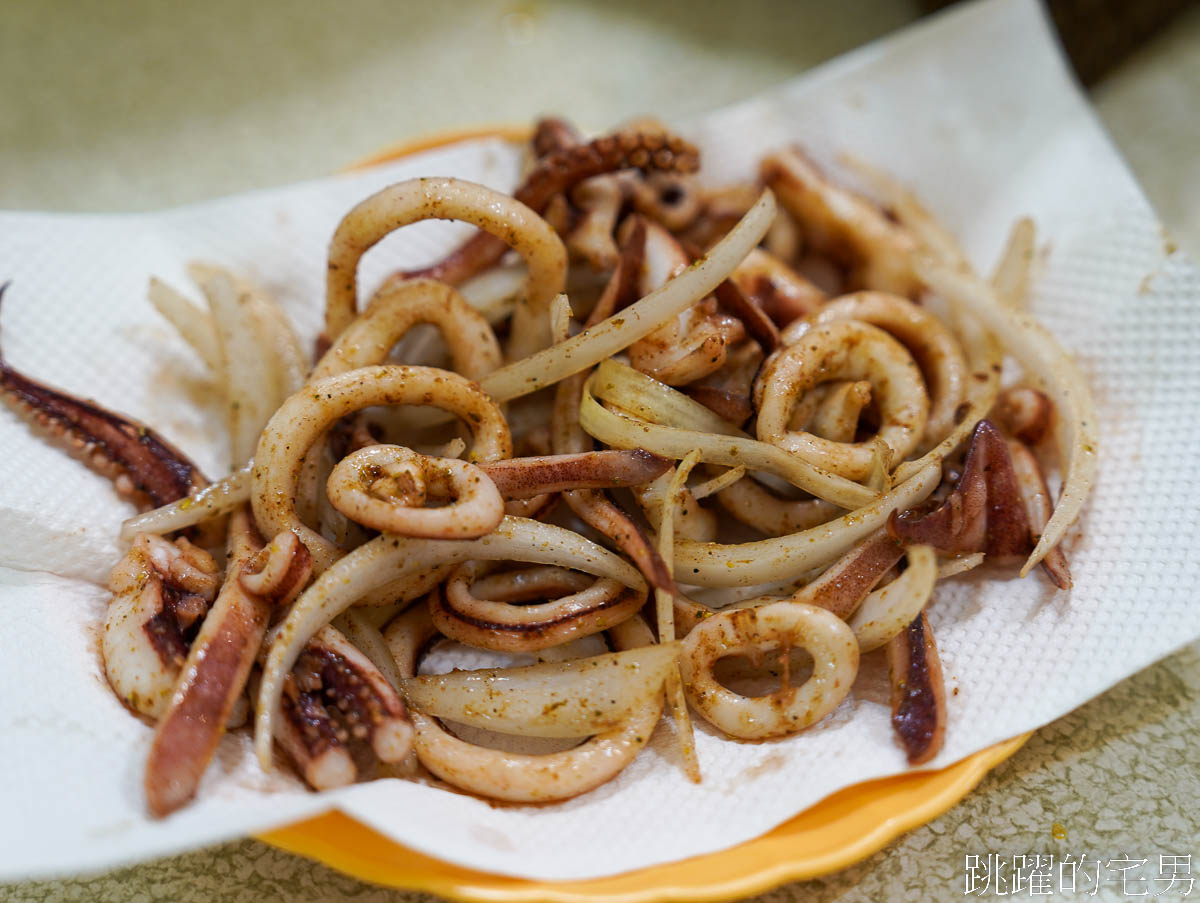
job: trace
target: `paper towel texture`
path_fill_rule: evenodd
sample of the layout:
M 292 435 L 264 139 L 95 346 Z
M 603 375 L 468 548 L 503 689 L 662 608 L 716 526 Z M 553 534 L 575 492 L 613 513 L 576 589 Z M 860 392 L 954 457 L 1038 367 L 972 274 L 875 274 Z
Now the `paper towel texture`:
M 937 767 L 1057 717 L 1200 634 L 1200 609 L 1191 601 L 1200 563 L 1190 546 L 1198 516 L 1196 387 L 1200 372 L 1200 273 L 1175 251 L 1063 68 L 1036 6 L 1025 0 L 993 0 L 938 17 L 835 62 L 760 98 L 681 126 L 702 145 L 707 179 L 718 181 L 750 175 L 761 153 L 798 140 L 824 161 L 847 150 L 899 175 L 959 234 L 979 267 L 989 269 L 1014 218 L 1028 213 L 1038 222 L 1041 251 L 1032 308 L 1076 356 L 1094 391 L 1100 415 L 1100 469 L 1093 497 L 1067 546 L 1077 587 L 1069 594 L 1054 593 L 1040 576 L 1017 582 L 977 574 L 940 586 L 930 612 L 946 674 L 951 725 Z M 6 769 L 0 807 L 10 818 L 0 850 L 0 879 L 101 869 L 264 829 L 336 807 L 412 848 L 480 870 L 549 879 L 596 877 L 717 850 L 754 837 L 843 786 L 905 770 L 904 754 L 891 738 L 886 700 L 866 682 L 817 727 L 785 741 L 743 745 L 699 727 L 697 743 L 706 780 L 696 787 L 684 779 L 667 729 L 616 781 L 556 807 L 501 806 L 405 782 L 382 781 L 315 796 L 285 774 L 263 775 L 252 760 L 247 735 L 227 736 L 194 804 L 161 823 L 146 818 L 140 778 L 152 728 L 127 713 L 107 688 L 96 648 L 107 593 L 98 584 L 120 555 L 117 526 L 130 513 L 104 481 L 43 442 L 18 416 L 0 414 L 0 602 L 9 620 L 1 634 L 0 766 Z M 321 319 L 325 245 L 338 219 L 353 203 L 388 183 L 418 175 L 454 175 L 510 189 L 518 177 L 519 154 L 486 140 L 435 152 L 369 171 L 147 216 L 0 215 L 0 259 L 12 283 L 3 310 L 3 347 L 11 362 L 31 375 L 148 422 L 190 454 L 210 477 L 224 473 L 225 437 L 199 362 L 144 299 L 150 274 L 184 288 L 188 260 L 216 261 L 271 288 L 307 341 Z M 404 229 L 366 257 L 362 273 L 368 288 L 390 269 L 431 261 L 464 231 L 442 223 Z

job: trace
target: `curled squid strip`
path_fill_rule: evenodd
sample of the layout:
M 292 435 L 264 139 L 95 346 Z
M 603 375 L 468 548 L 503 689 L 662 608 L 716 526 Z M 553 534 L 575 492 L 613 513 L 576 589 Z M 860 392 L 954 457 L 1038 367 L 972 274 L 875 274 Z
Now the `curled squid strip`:
M 796 343 L 815 326 L 845 320 L 858 320 L 881 328 L 901 342 L 910 352 L 922 370 L 930 400 L 924 440 L 931 447 L 947 435 L 955 424 L 955 415 L 964 400 L 968 369 L 965 358 L 956 339 L 937 317 L 905 298 L 882 292 L 871 291 L 855 293 L 831 300 L 817 312 L 790 325 L 782 337 L 785 344 Z
M 794 593 L 788 601 L 810 604 L 828 610 L 846 622 L 857 611 L 873 587 L 899 560 L 903 552 L 900 546 L 888 536 L 885 530 L 878 530 L 832 565 L 819 577 Z
M 1040 537 L 1052 513 L 1051 495 L 1044 476 L 1036 458 L 1027 446 L 1018 439 L 1010 439 L 1007 444 L 1019 492 L 1024 503 L 1034 541 Z M 1072 589 L 1073 582 L 1066 557 L 1060 546 L 1056 546 L 1041 560 L 1041 565 L 1057 588 L 1063 590 Z
M 547 313 L 551 301 L 564 289 L 566 273 L 566 251 L 554 230 L 536 213 L 519 200 L 480 185 L 456 179 L 416 179 L 392 185 L 355 206 L 340 222 L 330 243 L 326 295 L 326 331 L 333 340 L 352 322 L 357 310 L 357 268 L 361 256 L 389 233 L 406 225 L 426 219 L 460 219 L 503 237 L 525 260 L 529 270 L 523 296 L 514 313 L 514 334 L 526 336 L 520 341 L 530 347 L 516 356 L 521 357 L 549 343 Z
M 557 587 L 547 579 L 516 588 L 497 598 L 495 592 L 482 596 L 483 590 L 472 592 L 472 586 L 481 572 L 478 563 L 470 562 L 459 567 L 442 589 L 430 594 L 430 610 L 435 625 L 445 636 L 476 647 L 508 652 L 533 652 L 604 631 L 636 614 L 646 599 L 646 592 L 629 588 L 610 578 L 600 578 L 580 587 L 575 579 L 561 578 Z M 530 605 L 532 600 L 548 597 L 550 601 Z
M 1050 427 L 1054 413 L 1053 406 L 1045 394 L 1029 387 L 1015 386 L 1000 391 L 992 416 L 998 425 L 1023 443 L 1035 445 L 1041 441 Z
M 533 497 L 543 493 L 573 490 L 638 486 L 659 477 L 670 469 L 670 460 L 640 449 L 610 450 L 516 458 L 482 465 L 480 469 L 493 481 L 501 495 L 507 499 L 521 499 Z
M 470 426 L 475 439 L 471 454 L 473 460 L 492 461 L 511 456 L 512 446 L 507 424 L 499 407 L 472 382 L 456 374 L 433 368 L 386 365 L 361 368 L 313 382 L 289 398 L 277 411 L 264 430 L 255 457 L 252 503 L 256 522 L 263 531 L 271 535 L 287 530 L 297 533 L 313 555 L 315 572 L 323 572 L 341 553 L 335 544 L 302 523 L 296 509 L 297 482 L 308 449 L 341 417 L 376 404 L 433 404 L 456 415 Z
M 542 212 L 553 197 L 561 194 L 585 179 L 626 169 L 692 172 L 698 167 L 698 155 L 694 147 L 680 139 L 659 133 L 621 132 L 583 144 L 560 146 L 543 156 L 521 186 L 514 192 L 513 197 L 536 212 Z M 406 277 L 421 276 L 456 284 L 498 262 L 506 249 L 501 239 L 482 233 L 475 236 L 441 262 L 425 269 L 406 273 Z M 542 141 L 542 147 L 549 148 L 564 137 L 560 131 L 555 138 Z
M 428 280 L 413 280 L 382 289 L 371 300 L 364 311 L 344 329 L 313 371 L 309 382 L 364 366 L 384 363 L 391 349 L 418 323 L 429 323 L 437 326 L 445 339 L 454 369 L 469 379 L 479 381 L 503 363 L 500 346 L 488 321 L 452 287 Z
M 814 435 L 832 442 L 841 443 L 853 443 L 857 434 L 859 418 L 871 402 L 871 383 L 865 380 L 851 381 L 847 380 L 828 384 L 830 390 L 817 406 L 809 428 Z M 797 420 L 793 416 L 792 423 Z
M 135 539 L 128 553 L 113 569 L 108 583 L 114 595 L 107 609 L 101 641 L 101 650 L 108 680 L 120 699 L 137 712 L 157 719 L 166 709 L 188 652 L 187 635 L 205 613 L 216 595 L 220 581 L 217 566 L 210 555 L 181 537 L 173 543 L 152 534 L 141 534 Z
M 392 445 L 372 445 L 348 455 L 335 466 L 327 481 L 327 496 L 334 507 L 356 523 L 378 530 L 405 536 L 446 539 L 474 538 L 492 531 L 504 517 L 504 501 L 495 484 L 481 468 L 466 461 L 421 455 L 406 448 Z M 453 499 L 448 505 L 431 508 L 422 507 L 428 496 Z
M 888 446 L 895 462 L 912 452 L 925 430 L 929 404 L 921 374 L 909 353 L 886 332 L 864 323 L 848 320 L 819 325 L 805 333 L 801 341 L 781 348 L 765 363 L 755 390 L 760 398 L 757 431 L 759 439 L 802 457 L 813 464 L 847 479 L 861 480 L 871 472 L 875 454 L 872 443 L 835 443 L 806 432 L 789 429 L 789 422 L 796 403 L 811 387 L 829 379 L 869 380 L 881 422 L 877 435 Z
M 859 647 L 852 631 L 840 618 L 823 608 L 787 601 L 717 613 L 697 624 L 684 639 L 680 663 L 689 701 L 707 720 L 731 736 L 743 739 L 761 739 L 782 736 L 808 727 L 832 711 L 847 696 L 858 670 Z M 785 668 L 780 689 L 767 696 L 745 697 L 724 687 L 713 674 L 715 663 L 724 657 L 742 655 L 757 659 L 774 650 L 781 650 Z M 790 686 L 786 664 L 788 654 L 796 646 L 806 649 L 813 658 L 813 675 L 800 686 Z
M 752 477 L 746 477 L 717 492 L 717 498 L 722 507 L 739 521 L 769 535 L 780 536 L 815 527 L 835 517 L 838 511 L 838 507 L 819 499 L 781 499 Z
M 591 490 L 576 489 L 562 492 L 562 497 L 575 514 L 591 527 L 610 539 L 633 563 L 648 583 L 655 588 L 674 592 L 676 588 L 673 577 L 653 545 L 637 523 L 602 492 Z M 594 444 L 579 424 L 579 403 L 584 383 L 588 374 L 584 372 L 568 377 L 560 382 L 556 388 L 551 427 L 551 440 L 554 451 L 559 454 L 587 454 Z
M 662 713 L 663 696 L 656 692 L 620 726 L 593 736 L 572 750 L 546 755 L 522 755 L 478 746 L 454 737 L 433 718 L 413 708 L 411 715 L 415 732 L 414 744 L 419 760 L 432 773 L 456 787 L 493 798 L 515 802 L 540 802 L 567 799 L 593 789 L 613 778 L 632 761 L 649 740 Z M 420 606 L 400 616 L 387 629 L 385 636 L 404 678 L 413 678 L 417 672 L 419 652 L 438 634 L 425 610 Z
M 892 689 L 892 725 L 905 751 L 910 766 L 924 764 L 936 756 L 943 745 L 947 718 L 945 689 L 941 665 L 931 628 L 922 614 L 918 613 L 910 624 L 889 641 L 887 653 Z
M 850 268 L 850 281 L 854 287 L 872 288 L 907 296 L 914 296 L 922 284 L 912 267 L 913 252 L 917 249 L 916 241 L 907 229 L 887 217 L 882 209 L 862 196 L 830 183 L 812 161 L 796 148 L 766 156 L 760 168 L 765 183 L 778 194 L 781 205 L 794 217 L 812 246 Z

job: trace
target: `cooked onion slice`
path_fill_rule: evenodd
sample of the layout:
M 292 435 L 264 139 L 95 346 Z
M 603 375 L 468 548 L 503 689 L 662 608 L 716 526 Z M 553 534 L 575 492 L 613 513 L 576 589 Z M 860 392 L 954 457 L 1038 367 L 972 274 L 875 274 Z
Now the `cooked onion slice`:
M 580 423 L 588 433 L 606 444 L 619 448 L 643 447 L 656 454 L 679 459 L 698 449 L 704 462 L 732 467 L 741 465 L 775 474 L 800 488 L 832 503 L 848 509 L 863 505 L 878 497 L 873 491 L 813 465 L 796 455 L 775 446 L 739 435 L 718 435 L 693 429 L 681 429 L 657 424 L 605 408 L 597 399 L 597 394 L 619 405 L 621 396 L 612 392 L 611 386 L 604 381 L 604 368 L 599 368 L 585 384 L 580 409 Z
M 919 615 L 928 601 L 939 576 L 936 555 L 930 546 L 912 546 L 906 550 L 908 568 L 889 584 L 869 594 L 848 623 L 858 639 L 861 652 L 865 653 L 884 645 L 894 636 L 899 633 Z
M 183 529 L 230 512 L 244 502 L 249 500 L 252 481 L 253 461 L 222 479 L 211 484 L 186 497 L 130 518 L 122 523 L 120 537 L 122 541 L 131 542 L 138 533 L 164 534 Z
M 918 260 L 918 273 L 939 294 L 951 298 L 976 317 L 995 334 L 1056 406 L 1055 434 L 1064 475 L 1061 494 L 1053 513 L 1036 545 L 1020 571 L 1023 577 L 1054 548 L 1077 517 L 1091 489 L 1097 465 L 1096 414 L 1089 387 L 1074 362 L 1043 326 L 1027 314 L 1013 309 L 999 301 L 988 285 L 972 274 L 960 272 L 928 260 Z
M 617 727 L 662 692 L 664 682 L 678 655 L 679 643 L 669 643 L 586 658 L 514 668 L 497 668 L 404 678 L 401 687 L 410 705 L 426 714 L 502 733 L 547 737 L 585 737 Z
M 813 569 L 827 565 L 884 524 L 893 511 L 910 507 L 924 500 L 936 488 L 941 478 L 940 466 L 928 464 L 909 480 L 867 505 L 829 522 L 809 529 L 779 537 L 738 544 L 726 544 L 676 540 L 674 571 L 676 579 L 691 584 L 710 587 L 752 586 L 758 584 L 799 579 Z
M 639 301 L 576 336 L 498 370 L 482 382 L 483 389 L 498 401 L 505 401 L 536 391 L 609 358 L 650 333 L 712 291 L 762 238 L 774 217 L 775 204 L 772 192 L 764 191 L 754 206 L 738 224 L 702 258 L 685 271 Z

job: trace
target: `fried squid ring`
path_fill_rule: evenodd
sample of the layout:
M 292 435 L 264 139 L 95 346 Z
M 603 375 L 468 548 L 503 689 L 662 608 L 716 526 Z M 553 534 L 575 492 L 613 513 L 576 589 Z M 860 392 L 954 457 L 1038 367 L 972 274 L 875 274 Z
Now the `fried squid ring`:
M 338 419 L 363 408 L 384 404 L 437 405 L 462 419 L 471 429 L 475 439 L 470 456 L 474 461 L 493 461 L 512 456 L 512 441 L 502 410 L 476 384 L 456 374 L 437 368 L 384 365 L 361 368 L 310 383 L 285 401 L 265 427 L 255 455 L 254 480 L 251 499 L 256 522 L 264 533 L 273 535 L 288 529 L 298 535 L 313 555 L 315 574 L 324 571 L 342 553 L 335 544 L 302 523 L 296 509 L 297 482 L 307 451 Z
M 451 735 L 434 719 L 412 708 L 410 715 L 415 731 L 414 745 L 420 762 L 436 776 L 459 788 L 491 798 L 515 802 L 545 802 L 571 798 L 600 786 L 622 771 L 648 742 L 662 714 L 663 694 L 657 694 L 620 727 L 594 736 L 573 749 L 546 755 L 517 754 L 474 745 Z M 420 652 L 437 634 L 426 609 L 418 607 L 400 616 L 384 634 L 403 677 L 410 678 L 416 674 Z M 628 633 L 618 633 L 613 639 L 618 648 L 632 648 L 620 642 Z
M 478 562 L 468 562 L 457 569 L 441 590 L 430 594 L 430 611 L 435 625 L 445 636 L 476 647 L 508 652 L 533 652 L 606 630 L 636 614 L 646 600 L 646 592 L 629 588 L 610 578 L 597 579 L 580 588 L 575 581 L 560 581 L 560 589 L 544 579 L 523 585 L 517 584 L 500 598 L 486 598 L 473 592 L 473 587 L 482 570 Z M 568 593 L 539 604 L 511 604 L 545 597 L 557 592 Z
M 777 496 L 752 477 L 746 476 L 718 492 L 717 499 L 721 506 L 740 522 L 757 529 L 769 535 L 780 536 L 815 527 L 828 521 L 836 516 L 839 509 L 834 505 L 819 499 L 784 499 Z
M 680 663 L 689 701 L 708 721 L 732 737 L 751 740 L 777 737 L 805 729 L 831 712 L 848 693 L 858 670 L 859 648 L 853 632 L 838 616 L 812 605 L 784 601 L 758 607 L 717 613 L 696 625 L 684 639 Z M 782 650 L 785 657 L 795 645 L 807 649 L 813 660 L 813 675 L 799 687 L 790 686 L 786 669 L 781 688 L 768 696 L 744 697 L 724 687 L 712 672 L 717 661 L 728 656 L 744 655 L 755 659 L 773 650 Z
M 396 445 L 373 445 L 359 450 L 344 458 L 335 466 L 328 479 L 326 489 L 331 504 L 352 520 L 370 528 L 406 536 L 442 539 L 464 539 L 485 535 L 497 527 L 504 515 L 504 501 L 494 483 L 479 466 L 458 459 L 426 456 Z M 445 506 L 434 508 L 422 507 L 427 495 L 448 496 L 454 500 Z
M 360 367 L 385 362 L 391 349 L 418 323 L 428 323 L 437 326 L 445 340 L 454 369 L 469 379 L 481 380 L 503 363 L 500 346 L 487 319 L 450 286 L 430 280 L 420 279 L 381 289 L 371 300 L 366 308 L 343 330 L 312 372 L 309 382 Z
M 920 367 L 928 389 L 930 402 L 924 440 L 929 447 L 940 441 L 955 425 L 955 415 L 965 398 L 968 367 L 959 343 L 939 318 L 905 298 L 884 292 L 864 291 L 832 299 L 813 314 L 790 325 L 782 337 L 785 345 L 800 341 L 814 326 L 845 320 L 856 320 L 879 327 L 900 341 L 909 351 Z
M 330 243 L 326 292 L 326 331 L 333 340 L 353 321 L 357 307 L 357 266 L 363 254 L 393 230 L 425 219 L 455 219 L 469 222 L 504 240 L 526 260 L 528 274 L 523 294 L 513 314 L 514 358 L 520 358 L 550 344 L 548 314 L 550 303 L 565 287 L 567 252 L 557 234 L 539 215 L 515 198 L 469 181 L 447 178 L 420 178 L 392 185 L 356 205 L 339 224 Z
M 903 346 L 881 329 L 855 321 L 841 321 L 813 327 L 800 342 L 782 348 L 766 361 L 756 387 L 760 399 L 757 432 L 759 439 L 781 448 L 847 479 L 862 480 L 870 474 L 877 454 L 873 442 L 835 443 L 806 432 L 788 429 L 793 408 L 805 392 L 819 383 L 833 379 L 870 381 L 881 424 L 877 436 L 890 448 L 893 461 L 900 461 L 913 451 L 925 430 L 929 404 L 920 370 Z

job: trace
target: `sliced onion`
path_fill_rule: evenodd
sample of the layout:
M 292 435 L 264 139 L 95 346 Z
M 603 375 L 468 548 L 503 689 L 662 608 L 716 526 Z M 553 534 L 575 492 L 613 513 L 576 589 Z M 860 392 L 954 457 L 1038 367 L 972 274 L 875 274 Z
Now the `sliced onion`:
M 215 327 L 211 313 L 199 307 L 168 284 L 156 278 L 151 278 L 148 293 L 149 301 L 175 328 L 183 338 L 196 352 L 215 376 L 220 376 L 222 368 L 222 360 Z
M 677 659 L 679 643 L 670 643 L 585 658 L 514 668 L 474 670 L 413 677 L 402 680 L 402 689 L 410 705 L 426 714 L 502 733 L 544 737 L 585 737 L 618 727 L 660 692 Z
M 872 490 L 811 465 L 778 447 L 753 439 L 664 426 L 606 409 L 593 394 L 597 385 L 597 372 L 585 382 L 580 409 L 580 424 L 586 432 L 608 445 L 617 448 L 642 448 L 665 457 L 681 459 L 694 450 L 699 450 L 703 462 L 733 467 L 743 465 L 756 470 L 763 470 L 781 477 L 807 492 L 847 509 L 860 507 L 879 497 Z
M 277 406 L 271 397 L 274 380 L 267 357 L 261 351 L 253 317 L 245 300 L 248 296 L 228 272 L 218 268 L 195 264 L 189 269 L 209 300 L 221 355 L 229 420 L 232 464 L 238 468 L 251 459 L 263 428 Z
M 756 203 L 733 229 L 702 258 L 685 271 L 642 299 L 578 335 L 498 370 L 482 382 L 483 389 L 498 401 L 505 401 L 536 391 L 609 358 L 650 333 L 712 291 L 762 239 L 775 215 L 775 200 L 770 190 L 765 190 Z
M 698 784 L 702 778 L 696 750 L 693 727 L 687 706 L 682 679 L 677 666 L 672 665 L 666 678 L 667 699 L 672 711 L 685 772 L 691 781 Z M 682 460 L 669 480 L 661 518 L 658 551 L 667 569 L 672 569 L 674 541 L 674 517 L 677 507 L 682 503 L 686 480 L 700 459 L 700 451 L 694 450 Z M 675 596 L 664 589 L 656 588 L 655 594 L 659 643 L 672 643 L 676 636 L 674 613 Z
M 988 285 L 969 273 L 958 272 L 926 260 L 918 260 L 917 272 L 934 290 L 964 307 L 994 333 L 1056 406 L 1055 432 L 1063 475 L 1062 490 L 1053 514 L 1021 571 L 1023 577 L 1054 548 L 1077 517 L 1091 489 L 1097 464 L 1096 414 L 1089 387 L 1074 362 L 1043 326 L 1026 313 L 1012 309 L 999 301 Z
M 928 546 L 911 546 L 906 551 L 908 568 L 888 585 L 870 593 L 848 623 L 858 639 L 861 653 L 865 653 L 881 647 L 907 627 L 926 605 L 938 578 L 937 554 Z
M 597 398 L 612 402 L 636 417 L 662 425 L 711 433 L 749 438 L 739 427 L 721 417 L 707 407 L 679 391 L 631 367 L 608 359 L 597 367 L 593 381 L 593 390 Z
M 986 555 L 982 552 L 976 552 L 959 555 L 942 560 L 938 565 L 937 580 L 943 580 L 970 571 L 983 563 Z
M 756 584 L 799 579 L 808 571 L 830 563 L 884 524 L 892 511 L 909 509 L 929 496 L 941 481 L 940 464 L 930 463 L 908 480 L 864 507 L 822 525 L 780 537 L 739 544 L 706 543 L 683 540 L 676 540 L 674 571 L 676 579 L 682 582 L 709 587 L 750 586 Z
M 1013 225 L 1000 259 L 991 278 L 991 282 L 999 298 L 1011 307 L 1021 309 L 1025 307 L 1025 303 L 1029 274 L 1035 248 L 1035 227 L 1033 221 L 1026 216 L 1017 220 Z
M 253 461 L 222 479 L 184 498 L 128 519 L 122 523 L 120 537 L 124 541 L 131 541 L 139 533 L 163 534 L 186 528 L 227 513 L 249 499 L 252 482 Z

